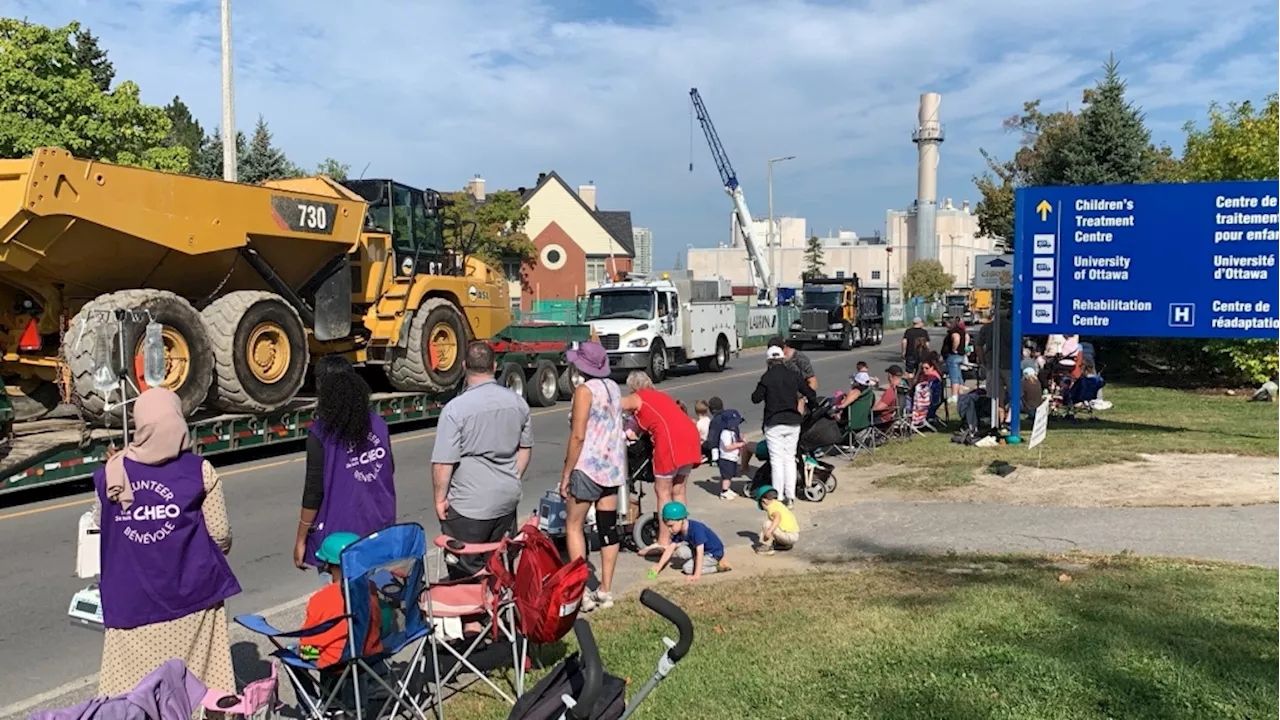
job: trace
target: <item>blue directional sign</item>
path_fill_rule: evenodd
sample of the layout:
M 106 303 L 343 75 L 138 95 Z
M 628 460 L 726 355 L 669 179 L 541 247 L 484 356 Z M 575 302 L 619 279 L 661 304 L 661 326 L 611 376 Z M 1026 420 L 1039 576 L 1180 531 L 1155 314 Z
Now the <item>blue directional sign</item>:
M 1055 333 L 1090 335 L 1204 338 L 1277 338 L 1280 327 L 1280 268 L 1276 267 L 1280 232 L 1280 196 L 1277 181 L 1025 188 L 1017 191 L 1017 302 L 1021 331 L 1031 336 Z

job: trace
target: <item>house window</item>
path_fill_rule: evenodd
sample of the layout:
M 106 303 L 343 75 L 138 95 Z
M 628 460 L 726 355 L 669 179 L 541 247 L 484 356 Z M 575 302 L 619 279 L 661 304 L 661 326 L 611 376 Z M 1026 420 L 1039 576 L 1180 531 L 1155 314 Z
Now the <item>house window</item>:
M 608 281 L 606 266 L 607 259 L 602 258 L 588 258 L 586 261 L 586 282 L 588 286 L 597 286 L 603 284 Z
M 503 272 L 506 279 L 513 282 L 521 279 L 522 273 L 522 262 L 515 260 L 507 260 L 503 262 Z
M 881 272 L 878 270 L 872 270 L 871 273 L 871 280 L 879 280 L 881 277 Z

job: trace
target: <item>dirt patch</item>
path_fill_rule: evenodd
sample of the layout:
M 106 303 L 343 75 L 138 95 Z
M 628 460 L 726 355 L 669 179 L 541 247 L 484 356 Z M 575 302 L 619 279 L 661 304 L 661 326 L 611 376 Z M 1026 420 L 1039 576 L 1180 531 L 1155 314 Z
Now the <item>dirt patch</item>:
M 1182 506 L 1219 506 L 1276 503 L 1280 487 L 1280 474 L 1277 458 L 1216 455 L 1159 454 L 1142 456 L 1142 461 L 1072 469 L 1039 469 L 1024 463 L 1014 473 L 1002 478 L 979 472 L 973 485 L 942 490 L 926 494 L 936 500 L 1075 507 Z M 918 499 L 926 493 L 911 493 L 912 499 Z

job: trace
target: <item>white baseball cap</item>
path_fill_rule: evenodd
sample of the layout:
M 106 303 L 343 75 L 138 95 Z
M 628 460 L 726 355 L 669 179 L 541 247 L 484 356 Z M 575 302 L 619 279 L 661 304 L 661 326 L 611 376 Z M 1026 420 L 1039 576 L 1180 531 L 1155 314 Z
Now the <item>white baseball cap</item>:
M 785 354 L 782 348 L 777 346 L 770 346 L 766 351 L 766 359 L 785 359 Z

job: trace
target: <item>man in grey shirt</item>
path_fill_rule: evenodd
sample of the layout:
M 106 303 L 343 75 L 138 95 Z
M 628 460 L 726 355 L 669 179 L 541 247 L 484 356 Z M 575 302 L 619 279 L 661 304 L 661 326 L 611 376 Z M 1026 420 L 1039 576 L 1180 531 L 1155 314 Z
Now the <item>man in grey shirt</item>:
M 465 361 L 466 388 L 446 404 L 439 418 L 432 459 L 436 511 L 444 534 L 466 543 L 496 542 L 514 529 L 517 507 L 522 495 L 521 480 L 530 461 L 533 442 L 529 407 L 523 397 L 495 381 L 496 359 L 492 348 L 486 342 L 474 341 L 467 345 Z M 469 577 L 484 567 L 485 558 L 477 556 L 456 556 L 445 554 L 451 577 Z

